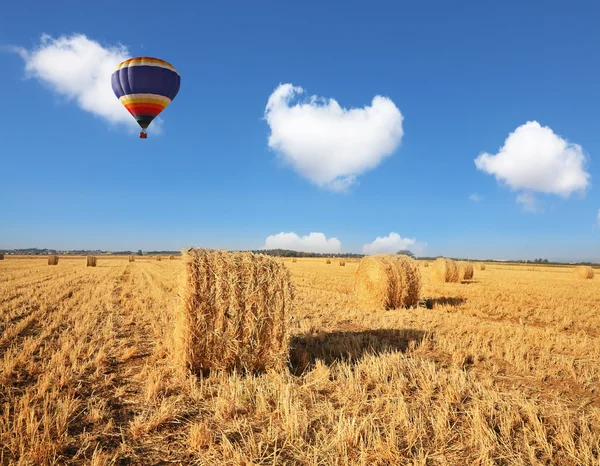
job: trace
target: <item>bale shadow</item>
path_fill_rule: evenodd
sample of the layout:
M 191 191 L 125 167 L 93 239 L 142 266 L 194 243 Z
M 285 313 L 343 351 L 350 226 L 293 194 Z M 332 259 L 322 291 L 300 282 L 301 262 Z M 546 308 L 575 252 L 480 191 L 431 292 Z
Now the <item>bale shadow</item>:
M 360 331 L 342 331 L 309 333 L 293 337 L 290 344 L 290 372 L 296 376 L 300 376 L 313 367 L 317 359 L 328 365 L 341 361 L 354 363 L 367 354 L 379 354 L 397 351 L 405 352 L 412 345 L 419 346 L 427 335 L 425 331 L 410 329 L 375 329 Z
M 425 307 L 428 309 L 432 309 L 438 306 L 444 305 L 457 306 L 465 303 L 467 299 L 460 297 L 440 297 L 436 298 L 429 298 L 425 300 Z
M 466 285 L 471 284 L 480 283 L 480 281 L 478 280 L 462 280 L 461 283 Z

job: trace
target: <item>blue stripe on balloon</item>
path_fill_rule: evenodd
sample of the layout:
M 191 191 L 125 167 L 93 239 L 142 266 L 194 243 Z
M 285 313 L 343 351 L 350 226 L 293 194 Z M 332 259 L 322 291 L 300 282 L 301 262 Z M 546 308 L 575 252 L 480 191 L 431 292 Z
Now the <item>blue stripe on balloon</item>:
M 173 100 L 179 91 L 180 85 L 180 77 L 177 73 L 165 68 L 154 66 L 133 66 L 116 70 L 111 77 L 111 83 L 114 92 L 118 99 L 124 95 L 135 94 L 154 94 L 161 95 Z

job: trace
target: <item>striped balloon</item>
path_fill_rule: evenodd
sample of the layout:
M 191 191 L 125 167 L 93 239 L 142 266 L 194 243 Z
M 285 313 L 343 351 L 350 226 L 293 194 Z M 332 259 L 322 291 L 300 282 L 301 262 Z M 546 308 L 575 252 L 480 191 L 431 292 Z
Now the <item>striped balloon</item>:
M 112 87 L 113 91 L 122 104 L 136 120 L 142 129 L 141 137 L 146 138 L 145 131 L 153 120 L 157 116 L 168 106 L 178 93 L 180 86 L 180 75 L 172 65 L 163 60 L 150 57 L 138 57 L 123 61 L 118 65 L 111 78 Z

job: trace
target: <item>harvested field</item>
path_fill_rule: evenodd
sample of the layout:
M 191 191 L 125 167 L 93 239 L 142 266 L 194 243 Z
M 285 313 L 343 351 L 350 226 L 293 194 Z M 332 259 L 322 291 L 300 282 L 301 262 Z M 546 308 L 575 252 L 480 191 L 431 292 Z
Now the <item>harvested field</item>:
M 161 261 L 149 256 L 130 263 L 126 257 L 102 257 L 99 267 L 82 267 L 82 258 L 61 257 L 59 266 L 47 267 L 47 257 L 0 261 L 0 464 L 140 464 L 271 464 L 328 465 L 361 464 L 529 464 L 592 465 L 600 463 L 600 280 L 574 280 L 573 268 L 490 265 L 470 283 L 432 281 L 433 266 L 420 269 L 422 284 L 420 300 L 416 308 L 388 310 L 358 302 L 353 293 L 354 275 L 360 263 L 348 260 L 345 267 L 329 267 L 322 258 L 286 261 L 296 290 L 294 319 L 290 326 L 290 365 L 283 370 L 270 370 L 250 376 L 234 372 L 201 377 L 182 375 L 174 366 L 174 333 L 176 312 L 186 261 Z

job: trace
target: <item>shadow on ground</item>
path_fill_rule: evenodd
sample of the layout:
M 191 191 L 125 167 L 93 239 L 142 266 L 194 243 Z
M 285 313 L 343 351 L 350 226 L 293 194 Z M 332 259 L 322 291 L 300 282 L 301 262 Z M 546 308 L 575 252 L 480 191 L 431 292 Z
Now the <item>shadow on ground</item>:
M 325 364 L 330 365 L 337 361 L 355 362 L 367 354 L 378 354 L 396 351 L 406 351 L 411 344 L 419 346 L 425 337 L 426 332 L 412 329 L 377 329 L 375 330 L 320 332 L 296 336 L 292 338 L 290 348 L 290 371 L 295 375 L 299 376 L 313 367 L 317 359 L 322 360 Z

